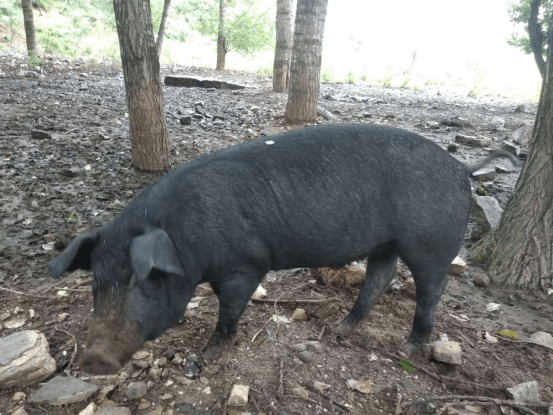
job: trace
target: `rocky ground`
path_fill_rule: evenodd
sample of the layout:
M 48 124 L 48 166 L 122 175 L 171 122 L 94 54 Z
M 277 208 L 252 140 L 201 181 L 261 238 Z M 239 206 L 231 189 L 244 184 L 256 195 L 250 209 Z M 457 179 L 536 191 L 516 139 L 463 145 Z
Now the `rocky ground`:
M 207 340 L 217 320 L 217 299 L 208 288 L 200 287 L 180 324 L 149 344 L 116 376 L 91 377 L 77 369 L 92 308 L 91 275 L 79 270 L 59 281 L 49 281 L 46 265 L 78 232 L 107 223 L 146 185 L 160 176 L 132 170 L 122 70 L 110 62 L 92 63 L 84 59 L 47 58 L 41 68 L 31 71 L 17 52 L 1 52 L 0 65 L 0 340 L 24 330 L 37 330 L 45 336 L 59 376 L 70 375 L 87 383 L 75 403 L 36 395 L 41 383 L 0 389 L 0 414 L 77 414 L 90 405 L 102 405 L 95 414 L 217 414 L 222 413 L 313 414 L 337 412 L 357 414 L 468 413 L 516 413 L 512 406 L 485 402 L 485 398 L 508 400 L 506 388 L 536 380 L 541 402 L 553 402 L 553 349 L 527 342 L 533 332 L 553 332 L 553 294 L 473 285 L 473 278 L 483 273 L 472 267 L 459 276 L 451 276 L 436 317 L 434 340 L 447 338 L 461 345 L 462 364 L 447 364 L 419 353 L 407 356 L 402 351 L 414 314 L 414 287 L 408 270 L 402 266 L 395 281 L 383 294 L 366 321 L 347 339 L 338 338 L 330 331 L 352 307 L 360 286 L 323 285 L 306 269 L 270 273 L 263 284 L 269 297 L 280 302 L 252 303 L 242 318 L 238 342 L 227 364 L 200 361 L 201 372 L 191 358 Z M 363 85 L 322 84 L 321 104 L 336 116 L 333 122 L 380 123 L 415 131 L 447 149 L 459 135 L 491 139 L 486 148 L 458 144 L 454 156 L 469 164 L 483 158 L 489 150 L 501 147 L 519 127 L 533 123 L 537 103 L 515 103 L 496 98 L 466 98 L 436 88 L 420 92 Z M 164 67 L 162 75 L 199 75 L 219 78 L 249 86 L 242 90 L 164 87 L 165 106 L 174 166 L 239 142 L 291 129 L 282 120 L 287 97 L 271 91 L 271 79 L 247 73 L 217 73 L 199 68 Z M 502 159 L 492 163 L 499 173 L 485 181 L 473 181 L 475 192 L 492 196 L 505 208 L 520 170 Z M 233 385 L 249 386 L 249 397 L 245 407 L 226 400 Z M 298 307 L 305 310 L 305 320 L 273 321 L 275 313 L 290 319 Z M 547 414 L 547 407 L 528 404 L 525 413 Z M 507 329 L 519 334 L 516 342 L 497 333 Z M 524 158 L 530 126 L 526 129 L 520 150 Z M 194 113 L 190 125 L 182 124 L 180 119 Z M 301 305 L 291 301 L 300 299 L 316 301 Z M 464 403 L 445 408 L 455 398 Z M 0 371 L 7 359 L 0 356 Z

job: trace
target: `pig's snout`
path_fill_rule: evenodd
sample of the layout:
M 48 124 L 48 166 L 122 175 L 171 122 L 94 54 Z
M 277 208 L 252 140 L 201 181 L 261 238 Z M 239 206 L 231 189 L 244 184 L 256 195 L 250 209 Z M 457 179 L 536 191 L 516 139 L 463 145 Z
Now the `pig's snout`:
M 113 350 L 106 344 L 101 342 L 94 342 L 86 351 L 82 357 L 80 362 L 80 366 L 83 371 L 90 374 L 99 375 L 104 375 L 115 374 L 120 370 L 122 366 Z

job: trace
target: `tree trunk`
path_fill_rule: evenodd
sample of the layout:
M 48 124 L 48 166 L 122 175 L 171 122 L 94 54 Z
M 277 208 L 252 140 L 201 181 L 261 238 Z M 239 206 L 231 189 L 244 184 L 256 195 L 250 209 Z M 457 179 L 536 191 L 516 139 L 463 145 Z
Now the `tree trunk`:
M 298 0 L 295 23 L 291 64 L 289 93 L 285 117 L 289 123 L 317 122 L 317 104 L 320 86 L 320 75 L 322 51 L 323 37 L 328 0 Z
M 531 8 L 528 26 L 528 30 L 530 37 L 530 42 L 533 54 L 540 73 L 543 80 L 546 74 L 546 68 L 545 63 L 542 52 L 543 48 L 543 37 L 542 28 L 538 21 L 538 17 L 541 0 L 532 0 L 531 4 Z
M 227 8 L 227 0 L 220 0 L 219 28 L 218 29 L 217 54 L 217 61 L 216 70 L 224 70 L 225 68 L 226 49 L 225 28 L 225 24 Z
M 293 31 L 292 30 L 292 0 L 277 0 L 277 4 L 276 21 L 275 25 L 276 29 L 276 43 L 273 72 L 273 90 L 277 92 L 284 92 L 289 86 L 290 62 L 292 50 Z
M 539 288 L 545 290 L 553 285 L 553 75 L 552 60 L 553 48 L 548 48 L 546 76 L 543 83 L 539 105 L 526 161 L 516 185 L 513 195 L 504 212 L 498 227 L 489 233 L 470 249 L 470 259 L 486 269 L 491 280 L 497 283 L 528 288 Z M 553 28 L 552 24 L 548 42 L 552 46 Z
M 164 6 L 158 34 L 156 41 L 156 51 L 159 60 L 161 57 L 163 43 L 165 35 L 165 29 L 169 11 L 171 0 L 164 0 Z
M 34 23 L 33 14 L 32 4 L 32 0 L 22 0 L 22 4 L 24 23 L 26 37 L 26 41 L 27 49 L 29 57 L 33 57 L 36 56 L 37 47 L 36 42 Z
M 119 40 L 129 116 L 132 158 L 134 167 L 144 171 L 164 171 L 170 167 L 170 150 L 163 107 L 163 98 L 160 77 L 160 68 L 155 46 L 149 0 L 113 0 L 117 29 Z

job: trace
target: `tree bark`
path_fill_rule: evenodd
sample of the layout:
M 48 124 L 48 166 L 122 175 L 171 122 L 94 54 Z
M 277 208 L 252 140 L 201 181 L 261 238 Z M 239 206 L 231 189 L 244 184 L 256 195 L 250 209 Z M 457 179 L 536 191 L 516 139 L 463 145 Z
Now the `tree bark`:
M 225 24 L 227 9 L 227 0 L 220 0 L 219 28 L 218 29 L 217 54 L 217 61 L 216 70 L 224 70 L 225 68 L 226 49 L 225 28 Z
M 542 88 L 536 119 L 526 161 L 516 185 L 513 195 L 504 212 L 498 227 L 489 233 L 470 249 L 470 259 L 486 269 L 491 280 L 497 283 L 528 288 L 539 288 L 545 290 L 553 286 L 553 108 L 553 48 L 548 48 L 547 69 Z M 548 41 L 552 46 L 553 30 L 552 24 Z
M 317 104 L 320 87 L 320 74 L 322 54 L 322 49 L 324 30 L 328 0 L 298 0 L 295 23 L 291 64 L 289 92 L 285 118 L 289 123 L 317 122 Z
M 164 6 L 158 34 L 156 41 L 156 52 L 159 60 L 161 57 L 163 43 L 165 35 L 165 29 L 169 11 L 171 2 L 171 0 L 164 0 Z
M 163 107 L 163 99 L 160 75 L 160 68 L 155 46 L 149 0 L 113 0 L 117 29 L 119 40 L 129 116 L 132 158 L 134 167 L 144 171 L 164 171 L 170 167 L 170 150 Z
M 292 0 L 277 0 L 277 7 L 275 27 L 276 27 L 276 43 L 273 72 L 273 90 L 277 92 L 284 92 L 289 86 L 290 63 L 292 50 L 293 31 L 292 28 Z
M 544 79 L 546 74 L 546 66 L 543 57 L 543 34 L 541 24 L 538 23 L 538 17 L 541 0 L 532 0 L 531 4 L 530 19 L 529 17 L 528 29 L 532 51 L 542 79 Z
M 26 41 L 27 49 L 29 57 L 33 57 L 36 56 L 37 47 L 36 42 L 34 22 L 32 4 L 32 0 L 22 0 L 22 4 L 24 23 L 26 37 Z

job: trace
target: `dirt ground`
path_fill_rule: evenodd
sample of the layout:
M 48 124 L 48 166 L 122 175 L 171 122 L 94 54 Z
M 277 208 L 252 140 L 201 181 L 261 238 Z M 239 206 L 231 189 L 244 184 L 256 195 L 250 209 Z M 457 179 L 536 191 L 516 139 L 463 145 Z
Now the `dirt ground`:
M 180 324 L 143 348 L 150 356 L 130 362 L 117 376 L 91 377 L 80 371 L 77 364 L 92 314 L 91 275 L 79 270 L 60 280 L 50 281 L 46 266 L 75 234 L 108 222 L 147 184 L 153 182 L 159 175 L 139 173 L 131 167 L 124 84 L 120 68 L 110 62 L 91 62 L 84 59 L 48 58 L 38 72 L 30 73 L 18 51 L 0 52 L 0 189 L 0 289 L 0 306 L 0 314 L 11 313 L 0 325 L 0 337 L 24 330 L 38 330 L 45 334 L 59 370 L 111 390 L 83 402 L 60 407 L 25 404 L 28 414 L 77 414 L 92 401 L 100 403 L 106 399 L 128 408 L 134 414 L 160 413 L 219 414 L 228 411 L 274 414 L 318 414 L 322 413 L 381 414 L 433 413 L 445 406 L 444 396 L 463 395 L 471 403 L 482 397 L 506 399 L 505 388 L 536 379 L 543 402 L 553 402 L 553 350 L 524 342 L 535 331 L 553 332 L 553 296 L 543 292 L 474 287 L 471 277 L 480 270 L 470 267 L 461 277 L 451 277 L 437 312 L 433 340 L 445 335 L 462 346 L 464 360 L 460 366 L 446 365 L 425 357 L 422 353 L 404 354 L 403 349 L 415 312 L 414 289 L 408 270 L 402 267 L 394 283 L 384 292 L 367 319 L 348 339 L 337 338 L 331 331 L 352 307 L 360 287 L 331 287 L 318 284 L 306 269 L 269 273 L 264 283 L 269 298 L 282 300 L 277 303 L 251 303 L 240 322 L 239 341 L 225 366 L 218 362 L 203 362 L 200 378 L 190 381 L 184 378 L 186 357 L 198 352 L 216 326 L 217 298 L 207 289 L 199 288 L 196 294 L 198 307 L 188 309 Z M 342 122 L 389 124 L 417 132 L 446 148 L 458 133 L 491 137 L 495 149 L 522 123 L 533 123 L 537 103 L 509 102 L 500 98 L 469 98 L 455 95 L 439 87 L 420 92 L 363 85 L 322 85 L 322 104 Z M 283 116 L 287 95 L 271 92 L 271 79 L 248 73 L 226 72 L 222 74 L 200 68 L 164 67 L 162 77 L 168 74 L 217 77 L 249 85 L 241 91 L 164 87 L 165 108 L 175 166 L 207 153 L 260 136 L 293 128 L 284 124 Z M 500 174 L 488 190 L 504 207 L 511 194 L 519 171 L 503 160 L 496 163 L 512 173 Z M 243 408 L 226 407 L 226 398 L 233 383 L 251 386 L 249 403 Z M 16 391 L 32 395 L 41 385 L 0 390 L 0 414 L 9 414 L 19 405 L 11 400 Z M 179 120 L 201 102 L 206 113 L 223 115 L 224 125 L 214 125 L 211 118 L 182 125 Z M 151 381 L 142 402 L 127 400 L 127 384 L 136 381 Z M 306 309 L 307 320 L 278 324 L 269 319 L 276 313 L 290 318 L 297 306 Z M 461 146 L 455 157 L 470 163 L 482 158 L 488 151 Z M 159 378 L 151 376 L 145 363 L 171 355 Z M 308 341 L 312 359 L 306 363 L 289 346 Z M 349 379 L 373 382 L 368 394 L 347 388 Z M 464 128 L 435 124 L 454 116 L 463 119 Z M 503 329 L 514 330 L 521 338 L 512 342 L 496 334 Z M 31 128 L 47 131 L 53 138 L 31 138 Z M 405 371 L 396 357 L 409 360 L 417 369 L 413 372 Z M 489 120 L 498 116 L 506 122 L 504 128 L 492 129 Z M 319 304 L 299 305 L 285 301 L 298 299 L 321 300 Z M 500 414 L 498 406 L 482 406 L 481 414 Z M 499 338 L 498 343 L 489 343 L 482 338 L 485 331 Z M 501 303 L 499 311 L 487 312 L 487 303 Z M 316 381 L 330 386 L 321 393 L 312 386 Z M 6 322 L 23 321 L 21 327 L 7 328 Z M 304 387 L 309 395 L 300 396 L 297 387 Z M 538 414 L 547 414 L 546 408 L 532 408 Z M 525 104 L 524 112 L 514 112 L 518 104 Z

